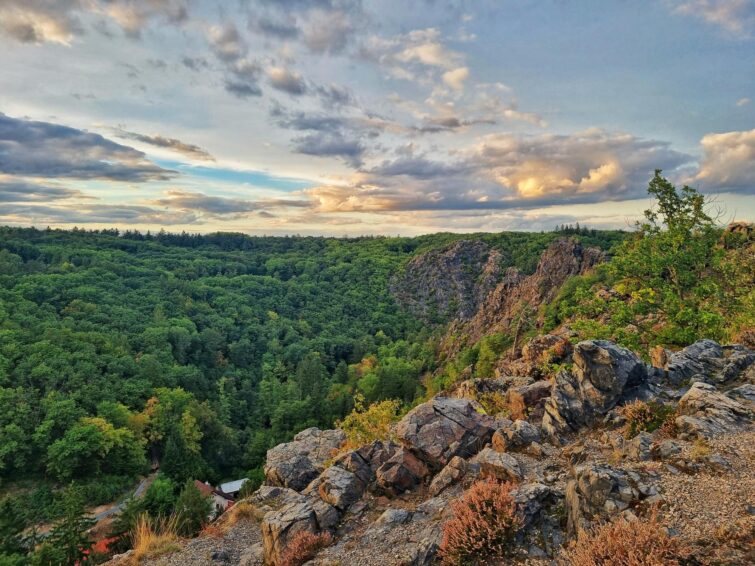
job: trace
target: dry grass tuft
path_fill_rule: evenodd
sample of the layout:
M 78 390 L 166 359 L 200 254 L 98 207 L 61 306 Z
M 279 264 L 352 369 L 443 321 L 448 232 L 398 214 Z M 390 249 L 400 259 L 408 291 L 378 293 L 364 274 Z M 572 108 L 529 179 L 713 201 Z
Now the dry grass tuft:
M 565 566 L 680 566 L 689 550 L 678 539 L 670 537 L 659 520 L 655 509 L 647 519 L 630 522 L 623 518 L 600 526 L 571 543 L 570 547 L 562 553 L 558 563 Z
M 695 461 L 699 461 L 705 459 L 713 452 L 711 447 L 705 438 L 697 438 L 694 442 L 690 452 L 690 458 Z
M 443 535 L 439 551 L 443 564 L 451 565 L 472 564 L 484 564 L 504 556 L 521 524 L 521 519 L 517 512 L 516 504 L 510 494 L 513 485 L 490 478 L 474 483 L 459 500 L 452 503 L 453 517 L 443 526 Z
M 155 558 L 179 550 L 178 521 L 174 515 L 164 519 L 151 519 L 145 514 L 138 519 L 132 535 L 134 564 L 139 564 L 143 558 Z
M 235 503 L 224 515 L 224 525 L 226 529 L 231 528 L 241 520 L 248 520 L 261 521 L 264 514 L 250 501 L 246 500 L 242 500 Z
M 280 566 L 300 566 L 315 556 L 319 550 L 330 545 L 332 541 L 332 536 L 327 532 L 318 534 L 314 534 L 308 531 L 302 531 L 294 535 L 281 557 Z

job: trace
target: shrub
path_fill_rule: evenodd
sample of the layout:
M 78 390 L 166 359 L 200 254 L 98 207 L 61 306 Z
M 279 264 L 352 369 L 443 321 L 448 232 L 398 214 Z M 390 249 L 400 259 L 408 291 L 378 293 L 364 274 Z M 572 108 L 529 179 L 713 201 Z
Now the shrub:
M 646 402 L 640 400 L 636 400 L 625 405 L 619 409 L 620 414 L 626 419 L 626 423 L 623 429 L 623 435 L 627 438 L 631 438 L 642 432 L 652 432 L 662 427 L 669 434 L 672 428 L 672 423 L 675 419 L 675 409 L 668 405 L 652 401 Z
M 679 540 L 668 535 L 654 510 L 648 519 L 630 522 L 624 519 L 604 524 L 581 536 L 560 556 L 559 563 L 565 566 L 680 566 L 687 550 Z
M 486 564 L 505 555 L 510 543 L 521 525 L 521 520 L 514 501 L 510 494 L 513 485 L 489 478 L 475 482 L 469 490 L 458 500 L 452 503 L 453 518 L 444 524 L 439 554 L 444 564 L 451 565 L 471 564 L 478 565 Z
M 699 438 L 694 441 L 692 448 L 690 452 L 690 458 L 695 461 L 703 460 L 711 454 L 712 449 L 706 439 L 702 438 Z
M 399 400 L 387 400 L 372 404 L 366 407 L 364 397 L 358 393 L 355 397 L 355 409 L 342 420 L 337 422 L 336 426 L 344 431 L 347 437 L 347 448 L 356 448 L 376 440 L 388 440 L 391 436 L 390 426 L 401 417 L 401 404 Z
M 301 531 L 292 537 L 281 557 L 280 566 L 300 566 L 315 556 L 316 553 L 321 549 L 328 546 L 332 540 L 330 533 L 314 534 L 308 531 Z

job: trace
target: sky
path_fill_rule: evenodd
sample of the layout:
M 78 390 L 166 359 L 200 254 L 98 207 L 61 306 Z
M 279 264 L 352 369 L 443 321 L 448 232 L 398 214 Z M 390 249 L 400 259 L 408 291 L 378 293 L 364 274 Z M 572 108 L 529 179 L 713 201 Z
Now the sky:
M 676 184 L 688 184 L 710 196 L 722 221 L 755 220 L 755 0 L 0 0 L 0 224 L 202 232 L 233 231 L 254 234 L 348 235 L 553 229 L 557 225 L 576 222 L 594 228 L 630 228 L 648 206 L 647 184 L 656 168 Z

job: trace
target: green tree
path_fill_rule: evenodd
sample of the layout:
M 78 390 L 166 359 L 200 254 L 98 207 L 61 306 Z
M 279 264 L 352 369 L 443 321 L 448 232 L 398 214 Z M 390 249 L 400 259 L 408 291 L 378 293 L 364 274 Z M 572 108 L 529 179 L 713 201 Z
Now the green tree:
M 88 563 L 88 555 L 93 543 L 88 532 L 96 522 L 85 513 L 85 498 L 81 489 L 72 485 L 65 489 L 62 500 L 62 517 L 55 525 L 50 534 L 33 560 L 35 565 L 44 566 L 54 566 L 80 564 Z
M 188 480 L 184 486 L 176 502 L 175 511 L 177 518 L 178 532 L 184 536 L 196 536 L 207 522 L 212 513 L 213 507 L 211 498 L 204 496 L 194 484 L 193 480 Z

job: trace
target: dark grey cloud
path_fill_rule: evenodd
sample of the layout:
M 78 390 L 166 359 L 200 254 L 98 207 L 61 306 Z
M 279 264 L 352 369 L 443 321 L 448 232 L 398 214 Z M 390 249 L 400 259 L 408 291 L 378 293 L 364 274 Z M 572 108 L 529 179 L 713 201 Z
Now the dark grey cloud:
M 306 200 L 280 199 L 251 200 L 236 198 L 213 196 L 202 193 L 179 190 L 172 190 L 167 192 L 165 197 L 151 201 L 150 204 L 188 212 L 189 211 L 200 213 L 203 215 L 215 217 L 234 218 L 247 216 L 251 213 L 258 213 L 273 208 L 296 208 L 309 207 L 310 203 Z
M 11 204 L 0 207 L 0 222 L 17 222 L 30 223 L 34 225 L 55 224 L 115 224 L 132 225 L 136 224 L 163 225 L 194 224 L 200 220 L 198 215 L 192 212 L 176 211 L 165 211 L 142 205 L 116 205 L 100 204 L 61 206 Z
M 262 67 L 259 62 L 248 55 L 249 49 L 246 42 L 239 32 L 237 27 L 230 21 L 222 25 L 214 26 L 209 30 L 208 39 L 212 51 L 225 68 L 226 76 L 224 83 L 226 91 L 235 96 L 243 99 L 255 96 L 261 96 L 262 92 L 259 86 L 259 80 L 262 73 Z
M 341 157 L 353 167 L 360 167 L 366 149 L 359 138 L 340 131 L 328 131 L 312 133 L 293 139 L 294 150 L 303 154 L 316 156 Z
M 73 198 L 87 198 L 81 191 L 70 188 L 33 183 L 20 179 L 12 179 L 8 180 L 0 180 L 0 202 L 7 203 L 38 202 L 45 202 L 61 200 L 65 200 Z
M 315 91 L 324 107 L 331 109 L 350 106 L 357 107 L 357 101 L 352 90 L 346 87 L 331 84 L 326 86 L 323 85 L 315 87 Z
M 208 68 L 209 64 L 207 60 L 203 57 L 194 57 L 184 56 L 180 62 L 187 68 L 193 71 L 197 72 Z
M 206 161 L 214 161 L 214 157 L 206 150 L 196 145 L 183 142 L 174 138 L 170 138 L 159 135 L 149 135 L 141 134 L 120 129 L 113 130 L 117 136 L 121 138 L 137 141 L 151 145 L 172 150 L 191 158 Z
M 374 212 L 440 210 L 487 210 L 528 209 L 567 204 L 582 204 L 633 199 L 645 196 L 647 183 L 654 169 L 659 168 L 674 176 L 695 161 L 692 156 L 672 150 L 667 142 L 637 138 L 631 135 L 594 129 L 569 135 L 516 136 L 508 134 L 485 136 L 478 145 L 457 153 L 453 160 L 416 156 L 411 152 L 392 161 L 386 161 L 370 170 L 363 170 L 353 185 L 327 185 L 306 190 L 323 212 Z M 728 161 L 729 148 L 738 148 L 747 143 L 747 134 L 728 137 L 715 145 L 727 147 L 722 161 Z
M 145 154 L 133 148 L 116 143 L 99 135 L 74 128 L 45 122 L 13 118 L 0 113 L 0 173 L 33 177 L 91 179 L 104 179 L 133 182 L 168 179 L 175 176 L 175 172 L 161 168 L 146 159 Z
M 296 20 L 291 14 L 276 16 L 264 16 L 250 19 L 249 27 L 251 31 L 256 32 L 268 37 L 272 37 L 281 40 L 290 40 L 298 38 L 301 32 Z

